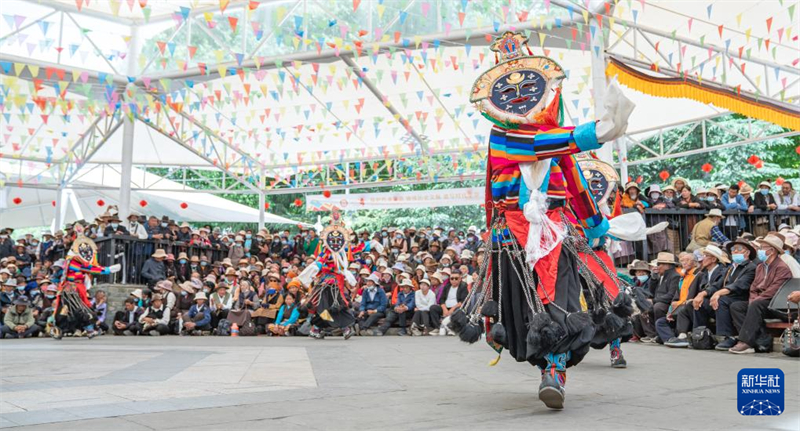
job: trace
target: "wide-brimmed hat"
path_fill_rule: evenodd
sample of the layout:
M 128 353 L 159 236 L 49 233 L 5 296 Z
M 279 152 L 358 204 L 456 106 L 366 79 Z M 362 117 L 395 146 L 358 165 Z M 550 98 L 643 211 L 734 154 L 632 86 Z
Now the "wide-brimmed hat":
M 172 291 L 173 285 L 172 281 L 166 280 L 161 280 L 155 284 L 155 289 L 159 290 L 163 290 Z
M 276 272 L 270 272 L 267 274 L 267 278 L 274 278 L 280 280 L 280 274 L 279 274 Z
M 226 257 L 222 261 L 222 265 L 228 267 L 232 266 L 232 262 L 231 259 Z
M 210 274 L 206 276 L 204 280 L 206 282 L 216 283 L 217 279 L 215 275 L 214 274 Z
M 650 266 L 645 262 L 637 259 L 632 262 L 632 263 L 628 265 L 629 274 L 634 275 L 636 270 L 637 271 L 645 271 L 649 273 L 651 272 Z
M 725 244 L 726 251 L 731 255 L 733 254 L 731 251 L 734 245 L 741 245 L 747 248 L 750 253 L 748 259 L 754 259 L 757 253 L 754 246 L 748 241 L 744 238 L 740 237 Z
M 178 256 L 178 259 L 188 259 L 188 257 L 187 253 L 183 252 L 180 252 Z
M 199 263 L 200 260 L 199 257 L 200 256 L 194 255 L 192 257 L 191 255 L 190 262 L 196 263 Z
M 689 184 L 689 181 L 686 179 L 682 177 L 674 177 L 672 182 L 672 186 L 675 187 L 676 182 L 680 181 L 687 185 Z
M 664 187 L 662 191 L 665 193 L 665 192 L 670 191 L 676 192 L 676 190 L 673 185 L 668 185 Z
M 753 189 L 752 188 L 749 184 L 745 183 L 743 183 L 740 187 L 739 193 L 743 195 L 746 194 L 751 194 L 753 193 Z
M 172 253 L 168 253 L 170 254 L 167 254 L 166 260 L 170 261 L 174 261 L 175 259 L 174 255 Z
M 359 271 L 359 275 L 370 275 L 370 273 L 369 269 L 365 268 L 363 268 Z
M 662 191 L 660 186 L 656 184 L 654 184 L 649 187 L 648 194 L 649 195 L 650 193 L 657 192 L 661 193 Z
M 394 276 L 394 273 L 389 269 L 385 269 L 380 273 L 386 275 Z
M 367 280 L 372 281 L 377 284 L 380 283 L 380 280 L 377 274 L 378 273 L 371 273 L 367 278 Z
M 143 294 L 142 289 L 134 289 L 130 294 L 130 295 L 135 297 L 138 299 L 142 299 Z
M 397 262 L 399 263 L 395 263 L 395 265 L 390 269 L 401 271 L 401 272 L 405 271 L 405 266 L 401 263 Z
M 430 275 L 431 280 L 432 279 L 434 278 L 436 279 L 440 282 L 442 282 L 443 278 L 442 273 L 438 272 L 436 272 Z
M 153 295 L 151 299 L 152 302 L 155 302 L 156 300 L 163 301 L 164 297 L 160 294 L 157 293 Z
M 237 276 L 238 278 L 238 274 L 237 272 L 234 268 L 230 267 L 228 267 L 225 272 L 224 275 L 227 276 Z
M 154 258 L 166 258 L 167 256 L 167 255 L 164 249 L 157 249 L 153 255 L 151 256 Z
M 18 297 L 13 301 L 13 305 L 20 305 L 29 306 L 30 304 L 29 300 L 28 300 L 27 296 L 23 295 L 22 295 Z
M 246 258 L 240 258 L 237 264 L 238 265 L 243 265 L 241 264 L 247 265 L 249 264 L 249 260 Z
M 715 208 L 710 210 L 706 217 L 718 217 L 722 218 L 723 216 L 721 210 L 717 208 Z
M 730 261 L 725 254 L 719 247 L 715 245 L 709 244 L 703 250 L 702 248 L 702 253 L 717 258 L 717 260 L 725 264 L 730 263 Z
M 667 252 L 659 252 L 655 261 L 658 264 L 662 263 L 676 265 L 676 260 L 674 254 Z
M 423 278 L 423 279 L 419 281 L 420 287 L 423 284 L 425 284 L 429 286 L 430 288 L 431 284 L 431 281 L 426 278 Z
M 201 300 L 207 300 L 207 296 L 206 296 L 205 292 L 200 292 L 196 294 L 194 298 L 194 301 Z
M 765 246 L 771 246 L 776 249 L 779 253 L 783 253 L 783 242 L 777 235 L 773 234 L 768 234 L 762 239 L 758 241 L 759 245 Z
M 11 277 L 3 284 L 6 286 L 11 286 L 15 287 L 17 286 L 17 282 L 16 278 L 12 277 Z
M 763 181 L 758 184 L 758 188 L 764 187 L 771 188 L 771 186 L 770 182 L 766 181 Z
M 632 181 L 629 181 L 625 186 L 625 192 L 626 192 L 631 188 L 635 188 L 638 190 L 636 191 L 641 191 L 640 187 L 639 186 L 636 182 Z
M 196 292 L 195 285 L 190 281 L 185 281 L 179 285 L 180 288 L 185 291 L 191 294 Z
M 409 287 L 413 288 L 414 286 L 411 280 L 409 279 L 404 279 L 398 284 L 401 286 Z

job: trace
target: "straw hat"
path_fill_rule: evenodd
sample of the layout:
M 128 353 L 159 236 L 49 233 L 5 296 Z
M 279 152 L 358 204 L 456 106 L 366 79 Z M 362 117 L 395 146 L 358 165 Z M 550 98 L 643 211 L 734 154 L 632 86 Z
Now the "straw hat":
M 130 295 L 135 297 L 138 299 L 142 299 L 143 294 L 142 289 L 136 289 L 132 291 Z
M 722 213 L 720 209 L 715 208 L 710 210 L 706 217 L 717 217 L 721 218 L 723 217 Z
M 440 282 L 442 282 L 443 278 L 442 274 L 441 273 L 437 271 L 430 276 L 431 279 L 435 279 L 434 278 Z
M 200 292 L 196 294 L 194 299 L 195 301 L 200 300 L 207 300 L 207 297 L 205 293 L 204 292 Z
M 155 286 L 155 289 L 160 290 L 172 291 L 173 285 L 172 281 L 166 280 L 162 280 L 158 282 L 157 282 Z
M 762 181 L 762 182 L 758 184 L 758 188 L 764 187 L 771 188 L 771 186 L 770 182 L 766 181 Z
M 399 284 L 400 286 L 409 287 L 413 289 L 414 286 L 412 282 L 408 279 L 403 279 Z
M 752 194 L 753 190 L 751 186 L 749 184 L 745 183 L 743 183 L 740 187 L 740 189 L 739 193 L 743 195 L 746 194 Z
M 231 259 L 226 257 L 226 258 L 223 259 L 222 264 L 224 266 L 228 267 L 232 266 L 232 264 Z
M 184 283 L 180 284 L 180 288 L 185 291 L 191 294 L 196 292 L 194 284 L 189 281 L 185 281 Z
M 195 263 L 199 263 L 200 260 L 199 257 L 200 256 L 194 255 L 190 257 L 190 262 Z
M 758 241 L 759 245 L 764 246 L 771 246 L 777 250 L 779 254 L 783 252 L 783 241 L 779 237 L 774 234 L 768 234 L 762 239 Z
M 708 244 L 703 250 L 702 248 L 702 253 L 716 258 L 719 261 L 726 264 L 730 263 L 730 261 L 722 250 L 718 247 L 714 245 Z
M 167 255 L 164 249 L 157 249 L 153 255 L 151 256 L 154 258 L 166 258 L 167 256 Z
M 641 190 L 639 186 L 636 182 L 632 181 L 630 182 L 628 182 L 625 186 L 625 191 L 626 193 L 629 189 L 634 188 L 638 191 L 642 191 Z
M 380 283 L 380 280 L 377 274 L 375 273 L 371 273 L 367 278 L 367 280 L 372 281 L 377 284 Z
M 727 250 L 728 254 L 732 255 L 732 249 L 734 245 L 741 245 L 747 248 L 749 255 L 749 259 L 754 259 L 757 253 L 755 249 L 751 243 L 744 238 L 740 237 L 732 241 L 728 242 L 725 246 L 726 250 Z
M 645 262 L 640 260 L 635 260 L 630 264 L 628 266 L 629 274 L 634 275 L 636 270 L 637 271 L 645 271 L 649 273 L 651 272 L 650 266 Z
M 676 264 L 676 260 L 674 254 L 667 252 L 659 252 L 656 259 L 655 260 L 656 264 L 658 264 L 662 263 L 674 265 Z
M 359 271 L 359 275 L 370 275 L 370 271 L 368 269 L 364 268 L 363 268 Z
M 228 267 L 225 272 L 224 275 L 227 276 L 234 276 L 238 277 L 238 273 L 237 272 L 234 268 L 230 267 Z
M 430 288 L 431 284 L 431 281 L 426 278 L 423 279 L 419 281 L 420 287 L 423 284 L 428 285 Z
M 178 259 L 188 259 L 188 257 L 186 253 L 184 252 L 180 252 L 178 256 Z

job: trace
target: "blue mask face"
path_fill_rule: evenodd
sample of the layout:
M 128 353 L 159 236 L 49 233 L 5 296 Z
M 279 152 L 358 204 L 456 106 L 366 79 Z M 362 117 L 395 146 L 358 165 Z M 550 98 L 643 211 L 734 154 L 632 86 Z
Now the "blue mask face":
M 733 254 L 732 255 L 732 261 L 737 264 L 741 264 L 742 263 L 746 260 L 744 254 L 740 253 L 735 253 Z
M 112 228 L 112 229 L 116 229 L 115 230 L 119 227 L 119 224 L 117 223 L 112 223 L 110 224 Z
M 544 94 L 546 86 L 546 82 L 542 75 L 532 70 L 521 70 L 512 72 L 499 78 L 495 83 L 490 94 L 491 103 L 500 110 L 513 114 L 520 115 L 525 115 L 535 107 L 542 98 Z
M 767 254 L 765 250 L 757 250 L 757 254 L 758 258 L 761 262 L 765 262 L 768 258 Z
M 206 266 L 209 264 L 206 262 L 201 262 L 201 264 L 200 262 L 201 266 Z
M 247 239 L 251 239 L 252 235 L 250 234 L 246 234 L 246 237 Z
M 48 294 L 44 296 L 48 297 L 47 298 L 52 300 L 53 299 L 57 296 L 52 294 Z
M 21 292 L 25 290 L 25 286 L 23 285 L 19 285 L 21 286 L 16 286 L 16 290 Z
M 790 250 L 786 250 L 783 252 L 787 255 L 791 256 L 791 254 Z
M 649 279 L 649 275 L 640 275 L 636 277 L 638 279 L 640 283 L 644 283 L 648 281 Z
M 769 192 L 769 189 L 760 189 L 759 191 L 761 194 L 766 196 Z
M 181 264 L 186 264 L 187 262 L 187 260 L 185 259 L 180 259 L 179 262 Z
M 706 198 L 707 200 L 707 201 L 711 202 L 715 201 L 715 197 L 711 196 L 710 196 Z

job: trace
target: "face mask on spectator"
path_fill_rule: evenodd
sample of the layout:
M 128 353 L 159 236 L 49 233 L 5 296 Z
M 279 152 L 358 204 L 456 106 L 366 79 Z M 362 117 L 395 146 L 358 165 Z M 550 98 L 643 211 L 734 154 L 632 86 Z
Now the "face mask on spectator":
M 184 291 L 181 291 L 181 295 L 185 297 L 186 296 L 188 296 L 188 292 Z
M 49 299 L 51 299 L 51 300 L 55 298 L 57 296 L 54 294 L 46 294 L 48 295 L 44 295 Z
M 179 262 L 181 264 L 186 264 L 187 262 L 187 260 L 185 259 L 180 259 Z
M 120 226 L 119 225 L 118 223 L 112 223 L 109 225 L 113 228 L 111 229 L 116 229 Z
M 25 290 L 25 286 L 23 285 L 18 285 L 20 286 L 16 286 L 16 289 L 21 292 Z
M 208 262 L 201 262 L 200 265 L 203 266 L 207 266 L 208 264 Z
M 373 263 L 372 259 L 366 259 L 365 262 L 365 264 L 370 265 Z
M 715 201 L 715 197 L 713 196 L 709 196 L 705 199 L 707 199 L 707 201 L 711 202 Z
M 769 192 L 769 189 L 763 188 L 764 189 L 760 189 L 759 191 L 761 194 L 766 196 Z
M 252 237 L 252 235 L 251 234 L 246 234 L 245 236 L 247 239 L 251 239 Z
M 31 290 L 30 293 L 31 296 L 36 296 L 40 294 L 39 290 Z
M 649 275 L 640 275 L 636 277 L 638 279 L 640 283 L 644 283 L 648 281 L 649 277 Z
M 732 254 L 732 261 L 737 264 L 740 264 L 744 262 L 745 261 L 745 257 L 744 254 L 740 253 L 736 253 Z
M 660 198 L 661 194 L 658 192 L 654 192 L 650 195 L 653 200 L 656 200 Z
M 161 227 L 167 227 L 168 225 L 168 223 L 161 223 Z
M 758 258 L 761 262 L 765 262 L 768 258 L 767 254 L 765 250 L 757 250 L 757 254 Z
M 0 235 L 0 239 L 5 239 L 9 237 L 6 235 Z

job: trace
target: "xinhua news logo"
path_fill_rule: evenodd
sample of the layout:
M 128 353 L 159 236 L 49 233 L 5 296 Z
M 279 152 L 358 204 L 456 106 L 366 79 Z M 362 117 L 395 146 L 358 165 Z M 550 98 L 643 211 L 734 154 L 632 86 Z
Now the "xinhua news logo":
M 760 368 L 758 369 L 742 369 L 738 374 L 738 394 L 737 398 L 738 404 L 737 409 L 741 415 L 750 416 L 774 416 L 782 414 L 784 410 L 785 379 L 783 371 L 776 368 Z

